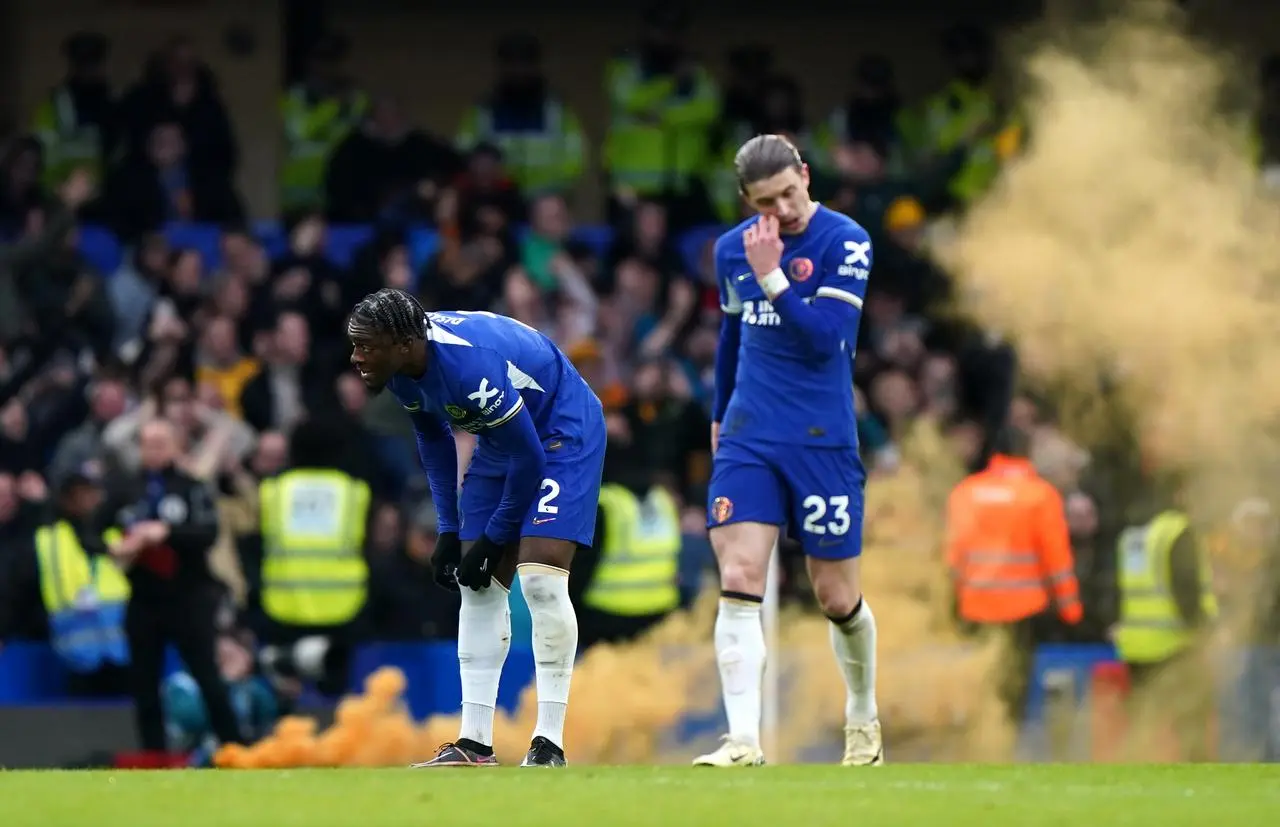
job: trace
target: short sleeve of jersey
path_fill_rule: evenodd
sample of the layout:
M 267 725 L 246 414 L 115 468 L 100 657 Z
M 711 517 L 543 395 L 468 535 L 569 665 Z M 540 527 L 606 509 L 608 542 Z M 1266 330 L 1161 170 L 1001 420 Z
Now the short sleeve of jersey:
M 742 313 L 742 302 L 735 285 L 735 281 L 737 274 L 733 272 L 732 257 L 735 242 L 740 243 L 740 234 L 731 232 L 723 235 L 716 241 L 714 248 L 714 263 L 721 310 L 727 314 L 738 315 Z
M 866 229 L 851 221 L 832 232 L 824 254 L 820 284 L 815 292 L 816 297 L 836 299 L 848 303 L 860 310 L 863 305 L 873 261 L 872 244 Z
M 466 348 L 465 355 L 461 355 L 459 368 L 452 383 L 454 403 L 466 412 L 464 419 L 474 421 L 486 428 L 500 427 L 514 417 L 525 406 L 522 398 L 509 379 L 506 360 L 497 353 L 487 348 Z

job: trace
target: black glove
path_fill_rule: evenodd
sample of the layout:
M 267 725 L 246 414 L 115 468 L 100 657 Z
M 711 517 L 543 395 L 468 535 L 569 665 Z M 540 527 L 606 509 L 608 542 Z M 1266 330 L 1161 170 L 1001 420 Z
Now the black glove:
M 487 587 L 491 582 L 493 574 L 505 551 L 503 546 L 490 540 L 485 534 L 464 554 L 457 568 L 457 581 L 460 586 L 464 586 L 477 590 Z
M 439 586 L 447 591 L 456 592 L 460 591 L 457 579 L 458 566 L 461 559 L 461 544 L 457 532 L 446 532 L 438 535 L 434 552 L 431 561 L 434 582 Z

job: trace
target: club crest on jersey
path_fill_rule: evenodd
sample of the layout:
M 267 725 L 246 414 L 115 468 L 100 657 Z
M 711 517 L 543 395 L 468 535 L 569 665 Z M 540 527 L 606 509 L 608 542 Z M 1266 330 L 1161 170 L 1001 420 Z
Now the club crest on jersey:
M 742 321 L 746 324 L 756 326 L 780 326 L 781 318 L 769 300 L 749 300 L 742 303 Z
M 734 507 L 732 501 L 728 498 L 723 496 L 719 496 L 712 502 L 711 513 L 712 517 L 717 524 L 723 523 L 732 516 Z
M 796 282 L 803 282 L 808 280 L 812 276 L 814 268 L 813 261 L 807 258 L 799 257 L 791 261 L 788 268 L 791 279 Z
M 446 405 L 445 409 L 449 416 L 454 419 L 463 419 L 467 416 L 467 412 L 463 409 L 454 405 Z

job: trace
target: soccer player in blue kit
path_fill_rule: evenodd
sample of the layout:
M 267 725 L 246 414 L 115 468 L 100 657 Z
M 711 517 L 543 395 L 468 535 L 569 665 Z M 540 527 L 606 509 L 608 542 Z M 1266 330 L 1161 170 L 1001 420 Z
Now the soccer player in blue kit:
M 718 749 L 693 761 L 700 766 L 750 766 L 766 763 L 760 744 L 762 679 L 766 655 L 761 613 L 768 564 L 782 524 L 801 542 L 815 594 L 830 623 L 830 640 L 847 689 L 844 765 L 867 766 L 884 762 L 875 693 L 876 623 L 861 590 L 860 570 L 865 472 L 858 453 L 852 382 L 852 357 L 873 255 L 867 232 L 853 220 L 810 200 L 808 169 L 794 145 L 782 135 L 760 135 L 742 145 L 734 162 L 744 200 L 759 213 L 717 239 L 714 260 L 724 316 L 715 367 L 716 383 L 712 429 L 713 467 L 708 497 L 708 529 L 720 571 L 721 597 L 713 636 L 730 732 Z
M 494 766 L 493 729 L 499 681 L 511 639 L 509 589 L 517 572 L 531 616 L 538 708 L 536 727 L 523 766 L 564 766 L 563 731 L 579 629 L 568 589 L 569 568 L 576 547 L 593 543 L 606 440 L 604 413 L 600 401 L 564 355 L 541 333 L 515 320 L 487 312 L 428 312 L 405 291 L 384 288 L 357 303 L 347 324 L 354 365 L 370 390 L 388 389 L 411 417 L 439 521 L 439 534 L 432 562 L 436 583 L 461 593 L 458 647 L 462 692 L 461 736 L 419 767 Z M 451 425 L 477 435 L 477 446 L 457 496 L 458 460 Z

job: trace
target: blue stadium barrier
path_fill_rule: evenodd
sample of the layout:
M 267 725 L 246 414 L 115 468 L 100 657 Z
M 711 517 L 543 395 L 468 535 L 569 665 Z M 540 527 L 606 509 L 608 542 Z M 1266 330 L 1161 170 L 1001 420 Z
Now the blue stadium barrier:
M 180 223 L 166 225 L 164 232 L 172 247 L 196 249 L 201 255 L 207 271 L 212 272 L 221 265 L 220 230 L 216 225 Z M 114 274 L 123 263 L 126 249 L 109 229 L 94 225 L 85 225 L 80 228 L 79 249 L 87 261 L 106 276 Z M 372 225 L 330 225 L 328 232 L 327 258 L 341 267 L 349 267 L 359 249 L 373 237 L 375 231 Z M 705 225 L 690 230 L 677 239 L 677 247 L 689 275 L 697 273 L 703 248 L 725 229 L 719 225 Z M 420 226 L 408 230 L 408 245 L 411 264 L 415 273 L 435 255 L 439 246 L 439 235 L 431 228 Z M 573 230 L 572 239 L 588 247 L 597 257 L 605 258 L 614 239 L 613 229 L 606 225 L 584 225 Z M 278 221 L 258 221 L 252 227 L 273 261 L 283 257 L 288 252 L 288 238 Z M 521 226 L 516 233 L 522 239 L 529 228 Z
M 1062 687 L 1070 687 L 1076 704 L 1083 702 L 1090 688 L 1094 667 L 1100 663 L 1115 662 L 1117 658 L 1114 647 L 1109 644 L 1048 644 L 1037 647 L 1033 662 L 1024 719 L 1035 724 L 1043 720 L 1048 696 Z
M 405 702 L 415 717 L 424 718 L 434 714 L 456 714 L 461 703 L 456 644 L 451 641 L 418 643 L 375 643 L 360 647 L 353 658 L 348 691 L 362 692 L 364 680 L 380 667 L 389 666 L 400 667 L 407 679 Z M 0 650 L 0 706 L 47 706 L 70 702 L 66 687 L 66 669 L 48 644 L 15 642 Z M 498 701 L 503 710 L 514 711 L 521 693 L 533 680 L 534 665 L 531 647 L 517 643 L 512 646 L 503 672 Z M 181 659 L 173 649 L 166 652 L 165 677 L 182 668 Z

